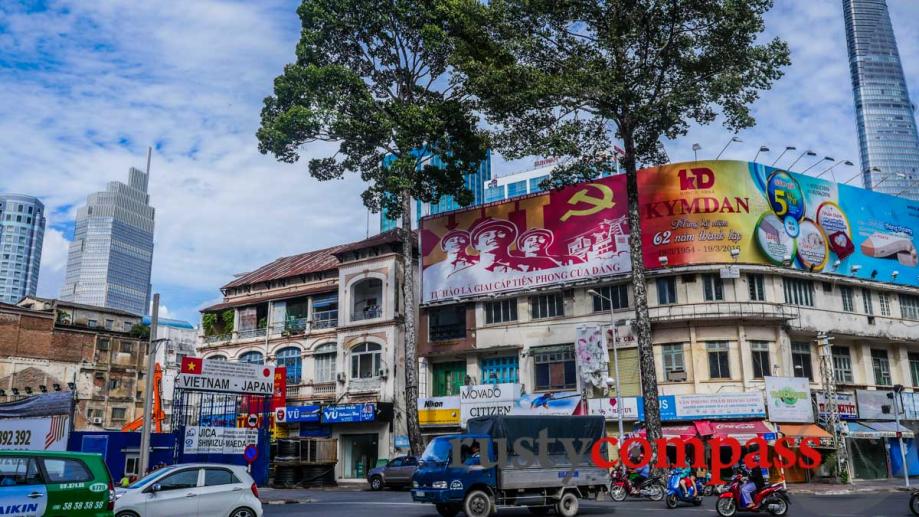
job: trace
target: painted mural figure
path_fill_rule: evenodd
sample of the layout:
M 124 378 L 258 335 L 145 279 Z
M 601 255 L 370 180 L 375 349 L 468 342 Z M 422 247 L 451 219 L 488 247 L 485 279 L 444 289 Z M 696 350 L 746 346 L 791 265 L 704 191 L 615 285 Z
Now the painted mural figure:
M 424 272 L 424 281 L 440 284 L 446 282 L 448 277 L 473 265 L 478 261 L 478 257 L 470 256 L 467 251 L 470 241 L 469 233 L 464 230 L 453 230 L 445 234 L 441 241 L 440 246 L 446 255 L 446 259 L 426 268 Z
M 556 268 L 561 265 L 559 261 L 548 255 L 548 249 L 551 245 L 554 239 L 554 235 L 551 231 L 540 228 L 536 228 L 525 231 L 516 239 L 517 252 L 513 254 L 513 257 L 518 269 L 525 271 L 532 271 Z
M 496 219 L 486 219 L 475 225 L 471 230 L 472 247 L 478 252 L 478 261 L 467 269 L 470 274 L 485 272 L 505 272 L 520 271 L 514 258 L 510 254 L 510 247 L 517 235 L 517 228 L 511 221 Z

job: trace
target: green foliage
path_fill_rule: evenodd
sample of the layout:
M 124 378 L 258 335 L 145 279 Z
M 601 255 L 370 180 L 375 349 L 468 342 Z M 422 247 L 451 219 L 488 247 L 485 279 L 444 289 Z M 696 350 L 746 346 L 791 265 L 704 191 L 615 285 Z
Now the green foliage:
M 215 336 L 218 332 L 216 328 L 218 319 L 218 315 L 215 313 L 204 313 L 201 320 L 202 322 L 202 326 L 205 336 Z
M 149 339 L 150 335 L 150 328 L 148 325 L 139 323 L 132 326 L 130 333 L 131 336 L 141 339 Z
M 234 309 L 227 309 L 220 313 L 220 321 L 222 325 L 222 334 L 229 334 L 234 331 L 235 315 Z
M 485 3 L 477 0 L 445 0 L 442 5 L 459 45 L 454 64 L 465 76 L 465 87 L 481 99 L 487 117 L 501 129 L 497 146 L 507 156 L 545 155 L 565 158 L 552 178 L 557 185 L 594 177 L 598 169 L 608 165 L 613 144 L 620 139 L 626 152 L 622 164 L 632 173 L 636 164 L 653 164 L 667 161 L 660 140 L 685 135 L 692 121 L 706 125 L 722 115 L 726 126 L 734 131 L 755 124 L 749 106 L 783 74 L 782 67 L 790 64 L 788 45 L 779 39 L 759 42 L 764 28 L 763 14 L 771 7 L 771 0 L 570 0 L 564 1 L 496 0 Z
M 206 313 L 202 314 L 202 326 L 205 336 L 214 336 L 232 333 L 234 329 L 235 310 L 231 309 L 227 309 L 219 313 Z
M 358 172 L 369 186 L 362 196 L 365 205 L 374 210 L 385 208 L 392 218 L 401 215 L 406 194 L 425 202 L 435 202 L 445 195 L 452 195 L 462 204 L 468 204 L 474 199 L 463 183 L 463 173 L 474 172 L 485 156 L 487 142 L 478 127 L 472 103 L 448 73 L 453 41 L 444 31 L 437 12 L 418 0 L 304 0 L 298 10 L 302 25 L 301 38 L 296 49 L 297 59 L 274 81 L 274 95 L 265 99 L 258 136 L 260 151 L 291 163 L 299 160 L 301 146 L 318 141 L 334 142 L 335 150 L 330 155 L 309 159 L 309 174 L 320 180 L 340 179 L 347 171 Z M 441 166 L 431 164 L 433 155 L 441 158 Z

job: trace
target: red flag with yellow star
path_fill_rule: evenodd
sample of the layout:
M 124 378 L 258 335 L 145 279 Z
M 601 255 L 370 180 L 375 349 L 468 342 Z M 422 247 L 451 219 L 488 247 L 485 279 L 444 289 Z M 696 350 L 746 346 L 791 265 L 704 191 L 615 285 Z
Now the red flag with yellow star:
M 197 375 L 201 374 L 203 363 L 203 358 L 183 357 L 181 365 L 181 373 L 186 374 L 190 374 Z

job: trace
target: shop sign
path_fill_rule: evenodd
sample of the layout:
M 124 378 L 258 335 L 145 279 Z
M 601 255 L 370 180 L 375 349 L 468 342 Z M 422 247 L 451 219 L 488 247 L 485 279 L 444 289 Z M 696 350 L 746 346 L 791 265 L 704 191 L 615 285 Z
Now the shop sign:
M 394 444 L 396 449 L 410 449 L 410 442 L 408 436 L 404 435 L 399 435 L 395 437 Z
M 919 420 L 919 393 L 913 392 L 902 392 L 901 395 L 903 414 L 901 414 L 901 419 L 906 420 Z
M 814 418 L 810 395 L 809 380 L 803 377 L 777 377 L 765 376 L 765 383 L 767 407 L 770 421 L 788 423 L 813 423 Z
M 460 396 L 447 396 L 443 397 L 418 398 L 418 412 L 420 425 L 427 426 L 458 426 L 460 423 Z
M 366 422 L 371 422 L 375 420 L 376 412 L 376 403 L 364 403 L 362 404 L 354 404 L 332 405 L 323 407 L 321 411 L 321 419 L 322 423 L 343 423 Z
M 258 429 L 203 426 L 188 426 L 185 431 L 184 454 L 242 454 L 247 446 L 258 443 Z
M 521 385 L 512 383 L 462 386 L 460 398 L 461 416 L 461 424 L 464 428 L 468 419 L 482 416 L 505 415 L 511 414 L 516 402 L 521 397 Z
M 611 398 L 597 398 L 588 400 L 588 410 L 590 415 L 600 415 L 609 421 L 615 421 L 618 419 L 617 402 L 617 398 L 613 397 Z M 621 407 L 623 420 L 634 421 L 639 420 L 643 420 L 643 401 L 638 397 L 622 397 L 622 405 Z
M 893 392 L 888 391 L 874 390 L 856 390 L 856 396 L 860 418 L 867 420 L 895 420 L 896 416 L 894 410 L 894 400 L 886 395 Z
M 667 395 L 659 397 L 661 421 L 730 418 L 765 418 L 766 414 L 762 396 L 759 392 L 746 392 L 740 393 L 703 394 L 685 395 Z
M 177 389 L 274 396 L 274 367 L 270 366 L 247 363 L 240 363 L 189 357 L 183 357 L 180 372 L 176 377 L 175 385 Z
M 573 415 L 583 396 L 579 392 L 573 391 L 567 391 L 565 392 L 548 392 L 522 395 L 516 400 L 510 413 L 512 415 L 564 415 L 568 416 Z
M 69 417 L 65 414 L 45 417 L 35 418 L 16 418 L 0 419 L 0 450 L 62 451 L 66 450 L 69 432 Z
M 847 392 L 836 392 L 836 403 L 838 416 L 842 420 L 854 420 L 859 418 L 859 413 L 856 404 L 856 399 L 855 394 Z M 827 398 L 825 394 L 818 392 L 816 395 L 819 416 L 822 420 L 828 418 L 829 414 L 827 411 Z
M 281 423 L 320 422 L 320 405 L 305 405 L 303 406 L 289 406 L 278 408 L 275 412 L 275 416 L 276 422 Z

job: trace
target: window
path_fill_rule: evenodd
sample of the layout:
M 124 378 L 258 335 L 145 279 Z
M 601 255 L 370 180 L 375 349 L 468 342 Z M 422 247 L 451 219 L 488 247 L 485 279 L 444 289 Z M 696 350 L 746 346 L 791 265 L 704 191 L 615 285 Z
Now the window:
M 351 351 L 351 377 L 354 378 L 364 379 L 377 377 L 381 366 L 381 352 L 382 348 L 379 344 L 369 343 L 364 343 L 354 347 Z
M 133 327 L 133 323 L 128 321 L 124 321 L 123 324 L 123 331 L 127 332 L 131 331 Z
M 541 184 L 545 180 L 549 179 L 550 175 L 545 175 L 529 179 L 529 192 L 534 193 L 542 191 Z
M 720 301 L 724 299 L 723 288 L 723 282 L 719 274 L 702 274 L 703 292 L 705 301 Z
M 276 352 L 276 361 L 278 366 L 282 366 L 286 368 L 286 382 L 289 384 L 299 384 L 301 381 L 301 353 L 299 348 L 295 347 L 287 347 Z
M 97 346 L 98 350 L 103 351 L 108 351 L 110 347 L 110 343 L 108 339 L 104 339 L 100 338 L 97 342 Z
M 517 301 L 514 297 L 510 299 L 485 303 L 485 316 L 486 324 L 492 324 L 518 320 L 517 307 Z
M 215 486 L 239 483 L 240 482 L 231 471 L 223 469 L 213 468 L 205 468 L 205 479 L 204 486 Z
M 378 318 L 382 316 L 382 309 L 381 305 L 383 289 L 382 280 L 375 278 L 367 278 L 355 284 L 352 289 L 352 304 L 351 321 L 360 321 L 370 319 Z
M 752 360 L 753 373 L 753 377 L 758 379 L 771 375 L 771 364 L 769 360 L 769 343 L 761 341 L 751 341 L 750 344 Z
M 848 347 L 836 346 L 832 346 L 832 357 L 833 361 L 834 375 L 836 382 L 845 383 L 852 383 L 853 379 L 850 352 Z
M 312 325 L 318 329 L 332 328 L 337 325 L 338 317 L 338 293 L 332 293 L 327 295 L 316 296 L 312 298 L 312 308 L 313 312 L 312 319 Z
M 113 407 L 111 410 L 111 419 L 114 421 L 121 421 L 125 420 L 126 416 L 126 408 Z
M 619 310 L 629 308 L 628 289 L 628 284 L 619 284 L 621 285 L 605 286 L 601 287 L 597 290 L 601 296 L 592 296 L 593 302 L 593 308 L 594 312 L 606 312 L 612 310 Z
M 264 357 L 262 353 L 257 351 L 250 351 L 242 354 L 239 358 L 239 362 L 243 363 L 260 364 L 258 365 L 264 364 Z
M 518 373 L 519 375 L 518 357 L 516 356 L 495 357 L 482 359 L 480 365 L 482 384 L 515 383 L 519 382 Z
M 125 457 L 125 464 L 124 471 L 125 475 L 137 475 L 139 468 L 139 457 L 135 455 L 130 455 Z
M 227 357 L 222 355 L 216 355 L 212 356 L 206 357 L 206 359 L 216 361 L 227 361 Z
M 6 457 L 0 464 L 0 487 L 44 484 L 35 458 L 26 457 Z
M 466 307 L 462 304 L 457 304 L 444 307 L 432 308 L 428 310 L 429 336 L 430 341 L 438 341 L 456 339 L 462 339 L 466 337 Z
M 93 477 L 83 462 L 75 459 L 61 458 L 44 458 L 43 463 L 48 477 L 47 481 L 51 483 L 85 482 L 92 481 Z
M 433 364 L 432 372 L 433 378 L 433 396 L 452 396 L 459 395 L 461 387 L 465 384 L 466 370 L 466 365 L 465 361 L 456 361 L 458 362 L 438 363 Z
M 883 316 L 888 317 L 891 315 L 890 300 L 889 294 L 885 293 L 879 293 L 879 302 L 881 314 Z
M 125 353 L 129 353 L 129 354 L 134 352 L 134 343 L 129 341 L 121 341 L 120 344 L 120 348 L 121 352 Z
M 106 319 L 104 325 L 105 329 L 109 330 L 113 330 L 114 328 L 114 320 L 108 319 Z
M 335 380 L 337 349 L 335 343 L 327 343 L 317 347 L 314 352 L 315 377 L 314 380 L 317 383 L 333 382 Z
M 197 486 L 198 474 L 198 469 L 191 469 L 189 470 L 185 470 L 168 475 L 157 482 L 160 486 L 160 491 L 165 491 L 183 489 L 193 488 Z
M 872 349 L 871 352 L 875 383 L 878 385 L 882 385 L 887 386 L 892 385 L 891 378 L 890 366 L 887 351 L 879 349 Z
M 899 298 L 901 307 L 901 314 L 904 319 L 919 320 L 919 297 L 911 295 L 900 294 Z
M 706 347 L 708 354 L 710 378 L 714 379 L 723 378 L 730 378 L 729 359 L 729 350 L 728 343 L 724 342 L 715 342 L 711 343 L 707 343 Z
M 664 278 L 657 278 L 656 283 L 658 300 L 658 304 L 663 305 L 673 304 L 677 303 L 676 288 L 676 277 L 666 277 Z
M 385 466 L 388 468 L 402 467 L 404 463 L 404 458 L 401 457 L 393 459 Z
M 576 370 L 573 345 L 559 345 L 557 346 L 541 347 L 532 349 L 535 366 L 535 390 L 573 389 L 577 386 L 576 375 Z
M 87 326 L 90 328 L 94 328 L 97 327 L 97 320 L 91 319 L 90 318 L 87 322 Z
M 841 295 L 843 311 L 848 312 L 854 312 L 854 307 L 853 292 L 851 287 L 845 286 L 840 286 L 839 290 Z
M 562 316 L 564 315 L 564 300 L 561 293 L 554 293 L 550 294 L 533 296 L 530 297 L 531 311 L 533 319 L 538 319 Z
M 685 372 L 684 352 L 682 343 L 675 344 L 666 344 L 662 345 L 662 356 L 665 375 L 665 379 L 668 378 L 670 373 L 676 371 Z
M 118 379 L 110 379 L 107 385 L 109 390 L 113 390 L 118 389 L 118 388 L 120 384 L 120 380 Z
M 813 382 L 813 374 L 811 354 L 811 347 L 809 343 L 803 343 L 791 343 L 793 372 L 793 377 L 806 377 Z
M 871 291 L 866 288 L 862 288 L 861 292 L 863 301 L 864 310 L 866 314 L 870 315 L 874 314 L 872 298 Z
M 749 274 L 747 276 L 750 301 L 765 301 L 764 275 L 760 274 Z
M 908 356 L 910 373 L 913 386 L 919 386 L 919 353 L 912 353 L 912 352 L 908 354 Z
M 526 179 L 522 181 L 515 182 L 507 185 L 507 193 L 508 197 L 513 197 L 527 194 L 527 184 Z
M 785 303 L 793 305 L 797 305 L 814 307 L 813 296 L 813 287 L 812 282 L 805 280 L 789 278 L 783 278 L 783 283 L 785 299 Z

